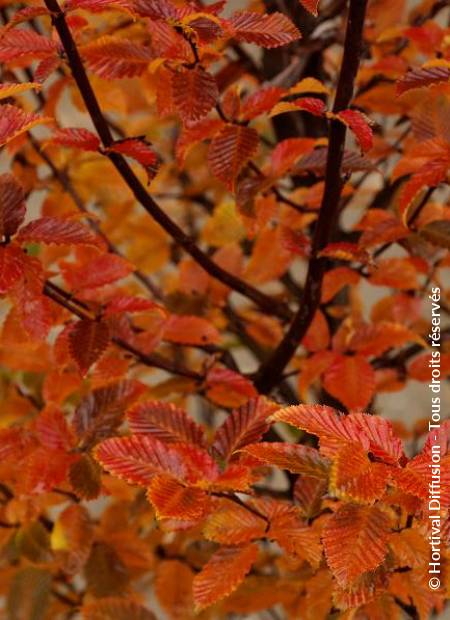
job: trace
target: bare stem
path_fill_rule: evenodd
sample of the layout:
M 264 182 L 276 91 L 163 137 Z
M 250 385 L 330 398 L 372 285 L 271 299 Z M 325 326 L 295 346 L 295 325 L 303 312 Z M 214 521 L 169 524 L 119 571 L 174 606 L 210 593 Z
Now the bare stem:
M 291 359 L 307 331 L 320 304 L 322 283 L 327 266 L 327 260 L 318 254 L 329 242 L 336 227 L 343 184 L 341 171 L 346 131 L 345 125 L 336 120 L 330 122 L 328 154 L 327 158 L 324 193 L 312 245 L 312 256 L 309 263 L 305 286 L 300 307 L 283 339 L 271 356 L 261 367 L 257 374 L 255 384 L 260 392 L 267 393 L 280 382 L 285 368 Z M 359 66 L 362 43 L 363 30 L 367 0 L 350 0 L 349 13 L 344 45 L 344 52 L 333 110 L 334 114 L 347 108 L 351 102 L 356 74 Z

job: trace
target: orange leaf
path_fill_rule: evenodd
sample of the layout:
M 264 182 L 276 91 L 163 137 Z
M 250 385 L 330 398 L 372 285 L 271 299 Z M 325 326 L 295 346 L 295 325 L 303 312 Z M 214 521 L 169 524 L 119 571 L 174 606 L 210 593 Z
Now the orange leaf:
M 450 78 L 450 66 L 431 66 L 429 67 L 423 67 L 414 69 L 406 73 L 401 79 L 397 81 L 397 94 L 401 94 L 411 89 L 427 87 L 440 82 L 447 82 Z
M 82 620 L 157 620 L 154 614 L 141 605 L 131 600 L 123 598 L 106 597 L 87 604 L 82 607 Z
M 0 138 L 0 147 L 22 134 L 28 131 L 35 126 L 39 124 L 51 122 L 51 119 L 30 112 L 26 112 L 19 108 L 10 104 L 6 104 L 1 107 L 2 117 L 1 115 Z
M 27 242 L 68 245 L 77 244 L 99 245 L 100 241 L 93 231 L 81 222 L 60 217 L 54 217 L 46 216 L 32 221 L 21 229 L 17 237 L 17 242 Z
M 264 536 L 267 524 L 265 520 L 255 514 L 246 508 L 226 499 L 220 499 L 214 506 L 214 510 L 211 515 L 207 518 L 203 531 L 205 538 L 222 544 L 231 545 L 239 545 Z
M 352 442 L 342 447 L 333 463 L 330 480 L 330 490 L 335 496 L 348 502 L 370 504 L 383 496 L 390 471 L 386 465 L 379 463 L 371 463 L 365 450 L 358 444 Z
M 301 5 L 309 12 L 316 17 L 318 16 L 318 10 L 319 0 L 299 0 Z
M 97 75 L 105 79 L 118 79 L 127 77 L 129 78 L 140 75 L 144 72 L 154 56 L 149 47 L 134 43 L 125 39 L 107 35 L 99 38 L 95 41 L 80 48 L 80 51 L 90 70 Z
M 244 404 L 251 398 L 257 396 L 257 392 L 252 382 L 238 373 L 226 368 L 213 367 L 207 374 L 206 383 L 207 395 L 209 399 L 215 403 L 225 407 L 236 407 Z
M 135 434 L 149 434 L 158 439 L 167 443 L 178 442 L 185 442 L 195 444 L 200 446 L 205 444 L 203 429 L 192 420 L 184 410 L 170 403 L 166 403 L 154 400 L 156 401 L 146 401 L 138 403 L 131 407 L 127 412 L 127 418 L 131 432 Z
M 274 105 L 278 102 L 280 98 L 284 93 L 284 89 L 274 86 L 270 86 L 261 89 L 248 96 L 244 101 L 242 105 L 241 115 L 244 120 L 251 120 L 271 110 Z
M 203 118 L 215 105 L 219 95 L 218 89 L 215 78 L 201 67 L 199 66 L 192 69 L 182 69 L 172 74 L 172 95 L 174 104 L 183 121 L 188 122 L 197 121 Z
M 248 43 L 253 43 L 266 48 L 273 48 L 285 45 L 299 39 L 302 36 L 295 26 L 289 18 L 283 14 L 278 12 L 262 14 L 245 11 L 239 11 L 232 14 L 228 22 L 236 39 Z
M 115 141 L 107 150 L 109 152 L 116 152 L 134 159 L 144 167 L 147 173 L 149 182 L 154 178 L 158 170 L 160 163 L 157 153 L 153 149 L 150 143 L 143 137 L 138 137 L 136 138 L 127 138 Z
M 339 355 L 335 359 L 331 366 L 325 371 L 323 378 L 323 386 L 329 393 L 340 401 L 348 409 L 363 409 L 368 405 L 374 393 L 375 385 L 375 376 L 374 371 L 370 363 L 363 357 L 358 355 L 352 356 Z
M 289 471 L 293 473 L 302 474 L 326 480 L 328 476 L 329 464 L 328 460 L 321 457 L 317 449 L 298 444 L 281 443 L 273 442 L 261 442 L 245 446 L 242 451 L 264 462 Z
M 169 518 L 178 519 L 195 520 L 201 518 L 209 510 L 209 497 L 206 492 L 199 488 L 187 487 L 182 484 L 175 479 L 166 475 L 157 475 L 152 478 L 147 491 L 147 497 L 155 509 L 156 514 L 159 519 Z
M 69 348 L 71 356 L 77 364 L 82 375 L 85 375 L 89 369 L 99 358 L 109 345 L 110 339 L 110 332 L 107 324 L 101 321 L 95 321 L 84 319 L 75 323 L 69 333 Z
M 95 452 L 95 457 L 105 469 L 114 475 L 129 482 L 148 487 L 153 477 L 157 474 L 168 474 L 178 478 L 184 477 L 186 469 L 182 456 L 177 451 L 148 435 L 136 435 L 136 436 L 106 439 L 97 446 Z
M 25 255 L 19 247 L 14 245 L 10 245 L 6 246 L 0 246 L 0 294 L 3 294 L 7 292 L 24 276 L 25 262 Z
M 168 341 L 183 344 L 199 345 L 216 344 L 220 342 L 221 337 L 218 331 L 208 320 L 201 317 L 180 315 L 172 315 L 164 326 L 164 333 L 163 338 Z
M 222 547 L 211 557 L 209 561 L 198 574 L 194 578 L 193 588 L 195 604 L 198 611 L 213 604 L 232 593 L 243 580 L 258 556 L 258 548 L 254 543 L 243 547 Z
M 369 119 L 362 113 L 356 110 L 347 109 L 337 113 L 336 117 L 349 127 L 354 134 L 363 152 L 366 152 L 372 148 L 373 144 L 373 133 L 371 128 Z
M 7 173 L 0 175 L 0 236 L 7 237 L 13 236 L 22 223 L 26 213 L 25 198 L 25 194 L 22 186 L 18 183 L 13 175 Z
M 76 148 L 88 151 L 97 151 L 100 146 L 100 141 L 98 137 L 87 129 L 81 128 L 63 128 L 54 132 L 49 142 L 57 145 Z
M 212 448 L 222 459 L 227 459 L 236 451 L 250 443 L 257 441 L 269 428 L 268 416 L 272 414 L 276 406 L 263 397 L 258 397 L 250 400 L 244 405 L 232 412 L 221 426 L 216 431 Z
M 177 560 L 168 560 L 160 563 L 156 566 L 155 587 L 155 592 L 159 602 L 171 620 L 191 620 L 194 605 L 192 589 L 194 574 L 192 570 L 185 562 Z
M 0 62 L 7 62 L 15 60 L 22 57 L 29 56 L 33 59 L 43 58 L 55 55 L 58 47 L 54 41 L 31 30 L 25 29 L 11 29 L 0 38 Z
M 234 187 L 236 177 L 252 156 L 254 156 L 258 148 L 259 138 L 258 134 L 255 129 L 240 125 L 226 125 L 213 139 L 210 144 L 208 154 L 208 163 L 213 174 L 226 185 L 231 191 Z
M 389 527 L 389 520 L 385 513 L 376 506 L 361 506 L 350 504 L 344 504 L 339 509 L 330 519 L 325 527 L 323 541 L 327 561 L 340 586 L 348 586 L 364 573 L 378 567 L 384 559 L 388 550 L 387 546 Z

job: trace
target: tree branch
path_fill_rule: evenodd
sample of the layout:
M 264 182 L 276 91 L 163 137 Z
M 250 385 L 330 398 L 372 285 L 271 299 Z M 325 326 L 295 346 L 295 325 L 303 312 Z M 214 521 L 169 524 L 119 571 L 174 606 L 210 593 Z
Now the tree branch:
M 204 380 L 203 375 L 195 371 L 191 370 L 180 364 L 172 361 L 157 353 L 147 354 L 139 350 L 130 343 L 121 338 L 113 337 L 112 342 L 122 349 L 130 353 L 141 363 L 150 367 L 155 367 L 175 375 L 182 376 L 200 382 Z M 81 319 L 95 320 L 95 318 L 90 312 L 84 308 L 81 302 L 71 295 L 50 281 L 47 281 L 44 286 L 43 293 L 53 301 Z
M 282 341 L 272 355 L 261 367 L 257 375 L 255 383 L 260 392 L 267 393 L 278 384 L 286 367 L 307 331 L 320 304 L 322 284 L 328 261 L 318 255 L 330 240 L 334 231 L 338 215 L 343 182 L 341 171 L 346 131 L 345 125 L 334 119 L 330 124 L 324 193 L 312 245 L 312 257 L 310 261 L 301 305 Z M 351 101 L 361 53 L 363 29 L 367 0 L 350 0 L 349 14 L 344 45 L 344 51 L 333 111 L 335 113 L 347 108 Z
M 132 192 L 136 199 L 158 224 L 210 275 L 254 302 L 259 307 L 270 314 L 279 316 L 286 319 L 292 314 L 286 305 L 265 294 L 223 269 L 198 247 L 192 238 L 179 227 L 152 198 L 126 161 L 120 154 L 112 152 L 107 155 Z M 109 147 L 114 143 L 114 139 L 102 112 L 95 94 L 85 71 L 81 57 L 66 21 L 65 16 L 59 5 L 57 0 L 45 0 L 45 4 L 52 17 L 52 22 L 57 31 L 66 54 L 71 71 L 95 128 L 104 146 Z

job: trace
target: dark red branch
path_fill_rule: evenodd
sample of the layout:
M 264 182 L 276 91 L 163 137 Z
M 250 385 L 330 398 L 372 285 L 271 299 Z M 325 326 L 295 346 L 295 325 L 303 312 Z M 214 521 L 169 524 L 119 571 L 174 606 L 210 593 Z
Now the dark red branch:
M 286 319 L 290 317 L 290 310 L 285 304 L 270 297 L 223 269 L 218 265 L 196 245 L 195 241 L 178 226 L 152 198 L 123 157 L 117 153 L 109 153 L 108 157 L 127 184 L 136 199 L 151 216 L 172 238 L 179 245 L 210 275 L 254 302 L 260 308 L 270 314 L 279 316 Z M 65 16 L 59 5 L 57 0 L 45 0 L 45 4 L 52 16 L 52 21 L 57 31 L 65 51 L 72 74 L 85 104 L 92 121 L 104 146 L 109 147 L 114 143 L 114 139 L 102 112 L 85 70 L 81 57 L 66 21 Z
M 255 382 L 257 389 L 263 393 L 268 393 L 280 382 L 284 370 L 307 331 L 320 304 L 322 283 L 327 266 L 327 260 L 318 254 L 328 244 L 335 229 L 339 211 L 340 200 L 344 181 L 341 174 L 341 166 L 343 157 L 346 131 L 345 125 L 336 120 L 330 122 L 328 154 L 327 158 L 324 193 L 312 245 L 312 257 L 309 264 L 301 305 L 281 343 L 266 362 L 260 367 Z M 333 110 L 336 113 L 348 107 L 352 99 L 355 79 L 360 60 L 364 22 L 367 0 L 351 0 L 347 25 L 342 63 Z

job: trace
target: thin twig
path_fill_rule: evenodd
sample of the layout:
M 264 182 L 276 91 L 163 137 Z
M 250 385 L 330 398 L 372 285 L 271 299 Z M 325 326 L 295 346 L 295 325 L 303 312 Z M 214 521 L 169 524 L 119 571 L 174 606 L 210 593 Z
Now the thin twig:
M 270 314 L 279 316 L 285 319 L 290 317 L 291 313 L 288 307 L 283 303 L 267 295 L 223 269 L 198 247 L 194 240 L 179 227 L 155 201 L 147 191 L 124 158 L 118 153 L 110 152 L 107 156 L 124 180 L 136 199 L 150 215 L 172 238 L 181 247 L 210 275 L 254 302 L 259 307 Z M 72 74 L 96 130 L 103 144 L 106 149 L 114 144 L 114 140 L 87 75 L 81 57 L 66 21 L 65 14 L 61 9 L 57 0 L 45 0 L 45 4 L 52 17 L 52 22 L 57 31 L 65 51 Z

